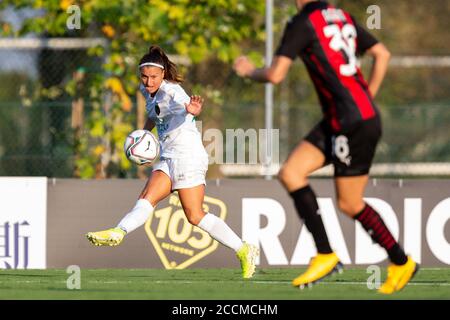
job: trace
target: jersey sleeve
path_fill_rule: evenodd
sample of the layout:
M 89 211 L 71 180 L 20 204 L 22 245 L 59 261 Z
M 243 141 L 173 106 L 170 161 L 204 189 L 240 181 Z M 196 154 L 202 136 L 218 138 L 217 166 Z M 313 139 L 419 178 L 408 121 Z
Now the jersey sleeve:
M 186 93 L 181 87 L 181 86 L 178 85 L 172 89 L 171 96 L 172 97 L 171 110 L 172 113 L 177 114 L 187 113 L 185 106 L 185 103 L 189 103 L 190 102 L 190 98 Z
M 311 31 L 306 20 L 303 15 L 297 15 L 292 18 L 286 25 L 282 38 L 282 39 L 276 52 L 276 55 L 281 56 L 285 56 L 293 60 L 311 43 L 313 36 Z
M 359 55 L 363 55 L 366 51 L 379 42 L 374 36 L 365 29 L 352 17 L 353 22 L 355 26 L 357 33 L 357 54 Z

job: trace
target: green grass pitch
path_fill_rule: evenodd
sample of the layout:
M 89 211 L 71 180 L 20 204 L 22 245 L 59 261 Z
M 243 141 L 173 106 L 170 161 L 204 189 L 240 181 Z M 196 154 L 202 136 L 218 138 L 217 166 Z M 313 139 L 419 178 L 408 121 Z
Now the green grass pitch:
M 267 300 L 340 299 L 450 299 L 450 268 L 422 268 L 409 285 L 402 291 L 390 296 L 384 296 L 376 293 L 376 290 L 368 290 L 367 283 L 369 275 L 364 268 L 345 269 L 344 273 L 327 278 L 310 289 L 300 290 L 291 286 L 291 280 L 305 269 L 293 268 L 275 268 L 259 269 L 251 280 L 242 280 L 238 269 L 197 269 L 175 270 L 149 269 L 81 269 L 81 290 L 67 290 L 67 280 L 70 275 L 61 269 L 37 270 L 0 270 L 0 299 L 44 299 L 48 300 L 59 299 L 80 299 L 84 300 L 97 299 L 121 299 L 174 300 L 220 300 L 263 299 Z M 381 280 L 387 276 L 383 268 Z

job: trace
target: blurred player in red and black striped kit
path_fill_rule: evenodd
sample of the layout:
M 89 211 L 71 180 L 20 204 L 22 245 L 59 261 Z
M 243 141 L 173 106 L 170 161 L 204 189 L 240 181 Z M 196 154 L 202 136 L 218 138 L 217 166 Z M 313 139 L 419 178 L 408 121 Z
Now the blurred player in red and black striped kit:
M 279 172 L 279 179 L 292 197 L 299 215 L 313 236 L 318 254 L 312 259 L 307 271 L 292 281 L 293 285 L 301 287 L 308 286 L 334 272 L 342 267 L 338 257 L 331 249 L 319 210 L 316 197 L 308 182 L 309 174 L 329 163 L 333 164 L 335 171 L 335 184 L 339 209 L 361 223 L 372 239 L 386 250 L 391 261 L 386 282 L 380 288 L 378 292 L 388 294 L 401 290 L 418 270 L 418 266 L 403 250 L 394 238 L 377 212 L 363 200 L 363 196 L 376 147 L 382 132 L 379 112 L 373 100 L 384 78 L 388 65 L 390 54 L 383 44 L 379 42 L 356 22 L 350 14 L 323 1 L 309 0 L 297 0 L 296 4 L 300 11 L 287 23 L 283 37 L 270 67 L 257 69 L 247 57 L 240 57 L 235 61 L 234 68 L 238 75 L 262 82 L 280 83 L 285 77 L 293 61 L 298 55 L 304 62 L 318 94 L 324 117 L 299 144 L 291 153 Z M 357 56 L 368 53 L 374 60 L 368 84 L 364 80 L 357 62 Z

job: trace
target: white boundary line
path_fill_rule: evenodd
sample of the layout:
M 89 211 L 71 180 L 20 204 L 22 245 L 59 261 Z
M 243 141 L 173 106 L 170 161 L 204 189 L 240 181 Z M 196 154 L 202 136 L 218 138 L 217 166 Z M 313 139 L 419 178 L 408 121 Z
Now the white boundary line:
M 139 283 L 148 284 L 192 284 L 204 282 L 212 282 L 208 280 L 191 281 L 183 280 L 167 280 L 145 281 L 140 280 Z M 350 285 L 356 285 L 367 286 L 367 282 L 349 281 L 322 281 L 317 285 L 343 285 L 341 286 Z M 445 283 L 423 282 L 409 282 L 408 285 L 411 286 L 420 286 L 443 287 L 449 287 L 450 283 L 446 282 Z M 246 283 L 253 284 L 265 284 L 269 285 L 272 284 L 291 285 L 291 280 L 277 281 L 261 280 L 251 281 L 251 280 Z M 112 281 L 90 280 L 86 283 L 93 284 L 131 284 L 136 282 L 134 281 Z M 55 283 L 54 281 L 36 280 L 18 280 L 13 283 Z M 222 280 L 218 281 L 212 281 L 213 283 L 226 282 L 230 282 L 230 280 Z M 4 284 L 11 283 L 11 281 L 0 281 L 0 284 Z M 56 281 L 56 283 L 66 283 L 66 281 Z
M 328 285 L 367 285 L 367 282 L 345 281 L 323 281 L 316 284 L 319 285 L 323 284 Z M 409 282 L 408 285 L 417 286 L 450 286 L 450 283 L 443 283 L 423 282 Z M 252 281 L 253 283 L 264 284 L 289 284 L 292 282 L 290 281 Z
M 108 45 L 108 41 L 104 38 L 4 38 L 0 40 L 0 49 L 37 49 L 48 48 L 57 50 L 68 49 L 83 49 L 97 46 L 98 45 L 105 47 Z
M 390 64 L 391 66 L 408 68 L 419 67 L 450 67 L 450 56 L 395 56 L 391 59 Z
M 381 176 L 390 175 L 413 176 L 426 176 L 430 175 L 437 176 L 446 176 L 450 175 L 450 162 L 444 163 L 431 163 L 380 163 L 372 165 L 370 172 L 371 175 L 377 175 Z M 258 164 L 254 165 L 244 164 L 222 164 L 220 167 L 220 171 L 227 176 L 244 176 L 255 175 L 257 176 L 264 175 L 266 171 L 264 166 Z M 328 165 L 312 173 L 311 176 L 333 176 L 333 166 Z M 276 175 L 280 168 L 280 164 L 272 164 L 269 169 L 269 173 L 272 175 Z
M 46 48 L 48 49 L 61 50 L 88 49 L 97 46 L 108 47 L 110 42 L 105 38 L 98 37 L 94 38 L 68 38 L 57 37 L 53 38 L 0 38 L 0 50 L 33 50 Z M 175 55 L 169 55 L 169 58 L 177 64 L 186 65 L 190 65 L 191 61 L 187 56 Z

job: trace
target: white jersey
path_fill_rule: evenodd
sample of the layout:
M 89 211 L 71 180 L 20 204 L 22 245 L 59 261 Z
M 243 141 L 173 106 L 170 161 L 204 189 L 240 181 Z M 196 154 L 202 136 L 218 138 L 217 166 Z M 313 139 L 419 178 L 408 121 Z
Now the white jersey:
M 161 146 L 161 158 L 191 158 L 208 156 L 202 143 L 201 135 L 196 126 L 194 116 L 186 111 L 185 104 L 190 102 L 190 98 L 179 84 L 170 82 L 164 80 L 153 98 L 141 83 L 140 89 L 146 100 L 146 109 L 148 116 L 156 125 Z

